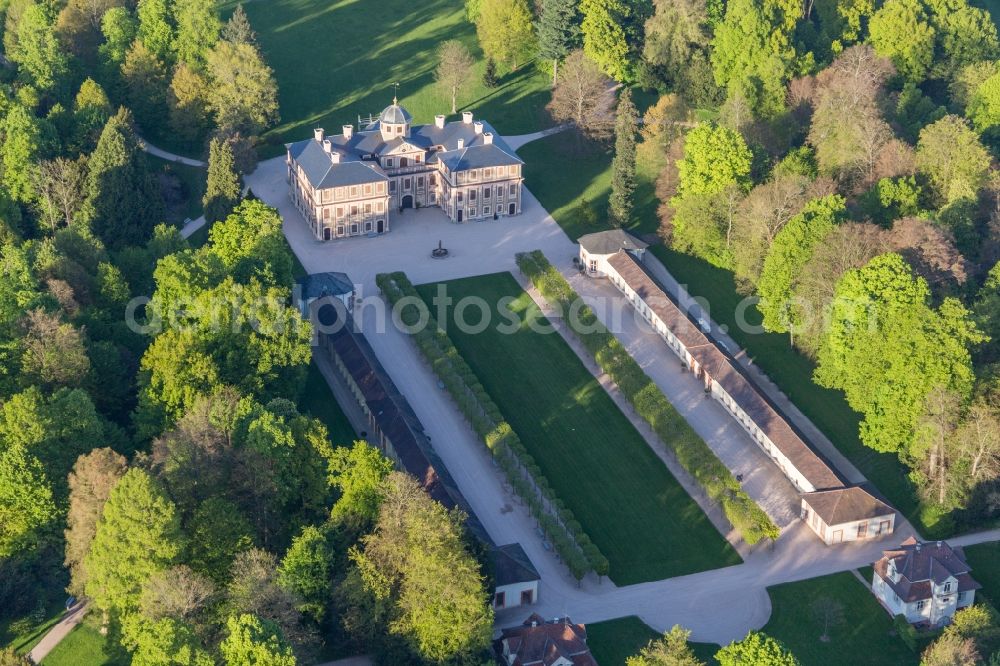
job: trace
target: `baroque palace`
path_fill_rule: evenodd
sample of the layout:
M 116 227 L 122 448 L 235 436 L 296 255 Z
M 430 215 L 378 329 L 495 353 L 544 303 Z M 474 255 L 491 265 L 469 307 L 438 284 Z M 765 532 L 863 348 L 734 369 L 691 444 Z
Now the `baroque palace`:
M 472 112 L 464 112 L 460 121 L 445 123 L 445 115 L 437 115 L 433 125 L 411 125 L 412 115 L 393 98 L 393 104 L 384 109 L 377 120 L 356 133 L 352 125 L 345 125 L 339 135 L 327 135 L 322 128 L 314 130 L 314 138 L 287 144 L 287 175 L 292 199 L 319 241 L 389 232 L 391 211 L 437 205 L 455 223 L 471 220 L 495 219 L 521 213 L 522 162 L 488 123 L 473 120 Z

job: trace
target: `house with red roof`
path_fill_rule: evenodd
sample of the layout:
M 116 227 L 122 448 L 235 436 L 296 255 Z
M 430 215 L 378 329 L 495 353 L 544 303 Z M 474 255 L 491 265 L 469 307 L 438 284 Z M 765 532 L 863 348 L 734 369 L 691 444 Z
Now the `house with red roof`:
M 587 634 L 585 626 L 581 624 L 574 624 L 568 617 L 558 618 L 546 622 L 539 614 L 532 614 L 524 623 L 516 627 L 503 629 L 500 638 L 493 644 L 500 664 L 506 666 L 598 666 L 587 645 Z
M 953 547 L 943 541 L 921 543 L 911 536 L 896 549 L 884 551 L 883 557 L 874 564 L 872 592 L 892 616 L 902 615 L 912 624 L 934 627 L 949 623 L 957 610 L 974 603 L 975 591 L 981 587 L 970 575 L 971 570 L 960 547 Z

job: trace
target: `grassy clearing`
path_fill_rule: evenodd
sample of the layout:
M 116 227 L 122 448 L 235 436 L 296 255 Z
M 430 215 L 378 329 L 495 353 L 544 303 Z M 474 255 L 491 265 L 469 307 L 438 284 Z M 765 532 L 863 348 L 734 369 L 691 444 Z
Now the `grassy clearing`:
M 315 363 L 310 363 L 306 382 L 298 401 L 298 409 L 320 420 L 327 427 L 331 443 L 336 446 L 349 446 L 356 439 L 357 435 L 332 393 L 323 375 Z
M 748 353 L 753 360 L 857 468 L 905 515 L 912 520 L 918 519 L 915 491 L 907 476 L 907 469 L 895 455 L 879 453 L 861 443 L 858 435 L 860 416 L 848 406 L 842 392 L 821 387 L 812 381 L 814 363 L 789 345 L 787 336 L 768 333 L 756 334 L 744 332 L 737 324 L 737 312 L 743 297 L 736 292 L 732 274 L 692 256 L 673 251 L 663 246 L 655 246 L 652 250 L 679 282 L 685 285 L 692 296 L 705 298 L 711 306 L 710 312 L 713 319 L 728 328 L 728 332 Z M 760 315 L 754 306 L 746 309 L 745 319 L 752 327 L 760 324 Z M 926 532 L 927 526 L 917 526 Z
M 504 273 L 447 282 L 448 294 L 456 300 L 475 295 L 493 303 L 510 298 L 509 309 L 520 317 L 520 326 L 513 334 L 503 335 L 493 325 L 480 333 L 461 333 L 454 324 L 454 312 L 449 310 L 446 321 L 449 336 L 511 424 L 556 491 L 611 562 L 611 578 L 620 585 L 660 579 L 738 563 L 740 559 L 677 482 L 560 336 L 539 333 L 528 326 L 547 326 L 547 322 L 510 274 Z M 418 286 L 418 290 L 431 307 L 437 284 Z M 471 324 L 476 315 L 466 313 Z
M 783 642 L 795 655 L 803 666 L 827 666 L 831 664 L 865 664 L 869 666 L 902 666 L 919 664 L 919 657 L 894 635 L 892 620 L 869 591 L 849 571 L 837 574 L 768 588 L 772 606 L 771 618 L 762 631 Z M 815 610 L 816 599 L 830 598 L 842 606 L 844 621 L 829 629 L 829 642 L 822 642 L 823 625 Z
M 399 100 L 413 114 L 415 123 L 432 122 L 434 114 L 450 112 L 450 100 L 436 90 L 433 73 L 439 44 L 452 38 L 466 44 L 476 60 L 473 82 L 459 97 L 460 110 L 470 110 L 492 123 L 502 134 L 528 133 L 552 124 L 542 109 L 549 100 L 549 77 L 528 62 L 514 72 L 502 74 L 498 88 L 486 89 L 481 82 L 485 63 L 476 39 L 474 26 L 465 19 L 463 0 L 427 0 L 416 4 L 407 0 L 383 0 L 376 5 L 360 0 L 272 0 L 244 4 L 268 64 L 273 68 L 278 83 L 281 123 L 263 137 L 270 145 L 264 152 L 277 153 L 282 142 L 308 137 L 312 127 L 322 126 L 334 132 L 347 123 L 357 123 L 357 115 L 377 114 L 392 101 L 394 83 L 399 82 Z M 227 13 L 234 3 L 227 3 Z
M 587 625 L 588 645 L 596 661 L 603 666 L 624 666 L 627 658 L 636 654 L 652 640 L 657 640 L 662 636 L 636 616 L 626 617 Z M 718 663 L 714 657 L 720 646 L 708 643 L 690 643 L 691 648 L 702 661 L 710 666 Z
M 21 618 L 13 618 L 0 622 L 0 647 L 10 647 L 20 654 L 24 654 L 31 650 L 61 617 L 64 611 L 64 606 L 61 601 L 53 599 L 41 613 L 34 614 Z
M 128 662 L 108 653 L 109 642 L 106 637 L 101 635 L 98 630 L 84 622 L 79 625 L 57 645 L 41 663 L 45 666 L 125 666 Z
M 1000 606 L 1000 542 L 994 542 L 970 546 L 964 549 L 968 563 L 972 568 L 972 575 L 984 587 L 976 594 L 987 597 L 995 607 Z
M 525 163 L 525 184 L 553 216 L 573 241 L 582 235 L 607 228 L 607 208 L 611 187 L 611 165 L 612 151 L 606 148 L 589 147 L 577 148 L 573 134 L 561 132 L 528 144 L 517 151 Z M 635 223 L 628 228 L 634 233 L 641 234 L 655 233 L 657 226 L 656 210 L 658 203 L 655 194 L 655 166 L 640 160 L 637 170 L 638 179 L 635 195 Z M 590 224 L 580 215 L 580 205 L 585 201 L 589 202 L 597 214 L 597 224 Z

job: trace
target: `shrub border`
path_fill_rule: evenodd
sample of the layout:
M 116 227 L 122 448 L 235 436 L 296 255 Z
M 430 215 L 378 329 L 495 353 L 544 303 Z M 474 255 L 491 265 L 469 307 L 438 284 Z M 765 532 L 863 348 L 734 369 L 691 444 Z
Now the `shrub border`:
M 567 321 L 570 329 L 592 356 L 602 370 L 609 375 L 635 410 L 652 428 L 655 433 L 674 453 L 681 465 L 702 487 L 713 501 L 721 506 L 727 518 L 746 543 L 752 546 L 764 539 L 776 540 L 780 534 L 780 530 L 761 507 L 743 490 L 730 471 L 676 410 L 656 384 L 651 380 L 623 346 L 598 319 L 590 307 L 584 304 L 565 278 L 553 267 L 540 250 L 516 254 L 516 262 L 523 275 L 532 283 L 549 303 L 565 312 L 574 311 L 575 317 Z
M 376 275 L 376 283 L 383 295 L 393 307 L 393 318 L 397 317 L 461 412 L 505 474 L 512 488 L 525 502 L 537 523 L 578 582 L 591 570 L 601 576 L 609 574 L 610 563 L 586 533 L 571 511 L 555 493 L 538 465 L 507 421 L 474 372 L 442 329 L 403 271 Z M 415 326 L 422 318 L 426 318 L 424 326 Z M 407 303 L 397 307 L 405 298 Z

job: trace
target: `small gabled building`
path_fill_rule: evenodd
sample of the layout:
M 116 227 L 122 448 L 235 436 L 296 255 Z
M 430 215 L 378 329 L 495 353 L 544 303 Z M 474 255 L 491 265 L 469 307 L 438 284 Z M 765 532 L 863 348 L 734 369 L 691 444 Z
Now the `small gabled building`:
M 884 551 L 883 557 L 874 564 L 872 592 L 892 616 L 901 615 L 911 624 L 935 627 L 949 623 L 957 610 L 974 603 L 975 591 L 981 587 L 972 577 L 962 549 L 943 542 L 920 542 L 911 536 L 896 549 Z
M 607 231 L 591 233 L 580 237 L 578 241 L 580 248 L 579 258 L 580 264 L 587 275 L 594 277 L 605 277 L 608 272 L 607 262 L 614 255 L 620 251 L 625 251 L 633 254 L 641 262 L 643 253 L 649 245 L 622 229 L 613 229 Z
M 532 614 L 522 625 L 502 630 L 500 638 L 493 644 L 499 663 L 505 666 L 598 666 L 591 653 L 587 645 L 587 634 L 585 626 L 581 624 L 574 624 L 568 617 L 558 618 L 546 622 L 539 614 Z
M 512 543 L 497 547 L 493 552 L 495 587 L 493 602 L 494 608 L 498 610 L 534 604 L 537 598 L 540 575 L 519 543 Z

